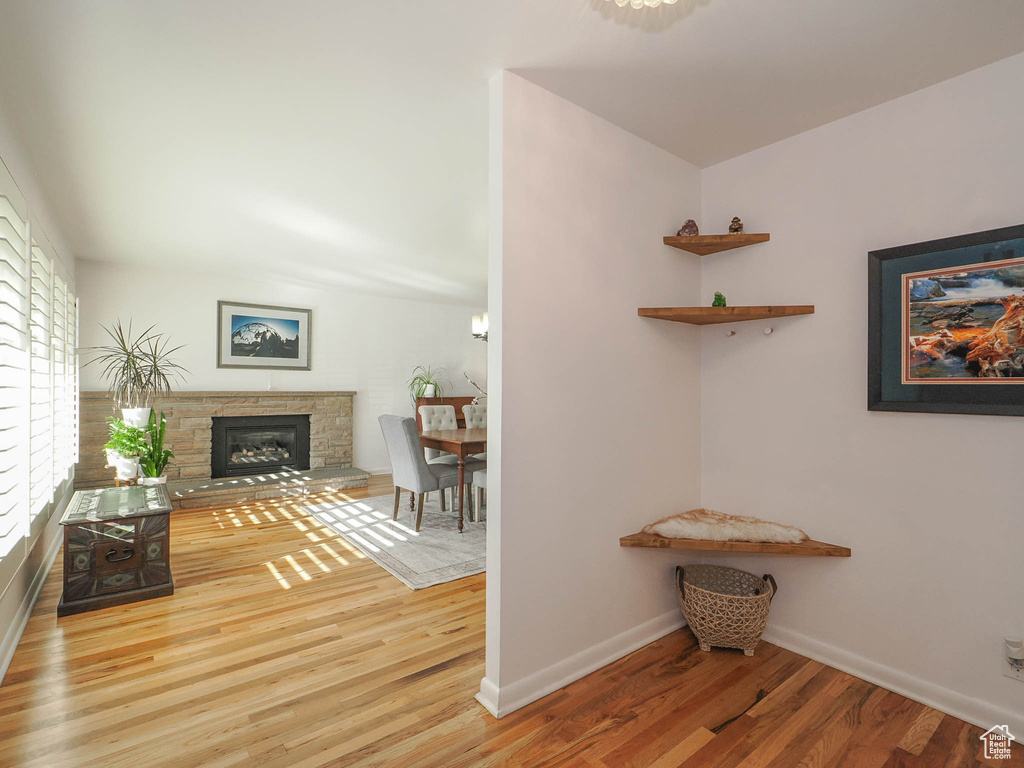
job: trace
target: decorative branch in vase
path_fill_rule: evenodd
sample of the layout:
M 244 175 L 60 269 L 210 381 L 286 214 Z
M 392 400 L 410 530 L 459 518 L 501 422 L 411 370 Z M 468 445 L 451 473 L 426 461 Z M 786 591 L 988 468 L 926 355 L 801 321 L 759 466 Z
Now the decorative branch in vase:
M 463 374 L 467 381 L 481 394 L 475 397 L 471 403 L 475 405 L 479 403 L 479 401 L 487 397 L 487 392 L 483 389 L 464 372 Z

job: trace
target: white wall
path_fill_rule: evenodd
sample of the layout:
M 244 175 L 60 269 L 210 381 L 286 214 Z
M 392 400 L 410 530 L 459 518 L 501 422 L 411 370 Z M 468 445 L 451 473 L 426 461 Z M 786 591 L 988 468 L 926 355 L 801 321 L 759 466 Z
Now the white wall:
M 1020 490 L 1022 419 L 866 411 L 867 251 L 1024 222 L 1024 102 L 1020 97 L 1024 60 L 1023 54 L 707 169 L 703 173 L 703 222 L 707 231 L 723 231 L 732 215 L 741 215 L 749 231 L 771 231 L 771 243 L 704 259 L 703 300 L 721 289 L 732 304 L 815 303 L 816 315 L 774 322 L 775 335 L 763 337 L 761 324 L 736 325 L 737 336 L 728 340 L 717 327 L 703 331 L 703 502 L 722 511 L 756 515 L 802 526 L 814 537 L 853 547 L 853 559 L 733 558 L 747 570 L 773 572 L 780 585 L 766 637 L 988 727 L 997 721 L 1024 729 L 1024 685 L 1000 676 L 1000 640 L 1008 633 L 1024 634 L 1024 507 Z
M 464 371 L 486 389 L 486 344 L 472 338 L 470 323 L 473 307 L 412 301 L 332 289 L 319 289 L 246 279 L 229 280 L 220 275 L 176 271 L 172 264 L 162 270 L 127 269 L 84 260 L 78 264 L 82 345 L 101 344 L 105 335 L 100 327 L 119 318 L 141 330 L 154 322 L 176 344 L 186 345 L 175 358 L 191 372 L 181 390 L 312 390 L 355 390 L 354 421 L 354 465 L 373 472 L 390 472 L 390 465 L 376 418 L 383 413 L 414 414 L 405 384 L 417 364 L 446 367 L 456 394 L 476 394 L 463 376 Z M 216 368 L 217 300 L 235 301 L 313 309 L 312 371 L 276 371 Z M 105 390 L 94 366 L 82 369 L 82 390 Z
M 620 549 L 618 538 L 665 514 L 700 502 L 700 334 L 692 327 L 638 318 L 637 308 L 698 300 L 699 258 L 665 247 L 659 240 L 700 209 L 698 169 L 507 71 L 492 81 L 491 201 L 490 310 L 500 320 L 491 354 L 493 395 L 489 417 L 489 544 L 487 669 L 479 698 L 491 711 L 502 715 L 681 625 L 671 589 L 672 564 L 657 553 Z
M 34 171 L 32 159 L 23 149 L 23 142 L 14 129 L 12 123 L 5 110 L 4 105 L 0 104 L 0 160 L 8 169 L 22 195 L 30 207 L 34 234 L 38 235 L 41 228 L 44 237 L 49 240 L 59 264 L 57 266 L 58 272 L 65 280 L 73 285 L 75 277 L 75 259 L 72 251 L 68 246 L 53 214 L 50 203 Z

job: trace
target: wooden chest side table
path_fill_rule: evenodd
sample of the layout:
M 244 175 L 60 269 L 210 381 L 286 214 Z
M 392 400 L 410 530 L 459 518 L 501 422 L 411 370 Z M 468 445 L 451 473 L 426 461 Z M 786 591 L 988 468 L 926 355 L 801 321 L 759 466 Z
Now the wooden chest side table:
M 64 534 L 63 561 L 63 594 L 56 610 L 59 617 L 172 594 L 174 590 L 170 567 L 170 513 L 172 508 L 166 486 L 123 487 L 76 492 L 60 521 Z

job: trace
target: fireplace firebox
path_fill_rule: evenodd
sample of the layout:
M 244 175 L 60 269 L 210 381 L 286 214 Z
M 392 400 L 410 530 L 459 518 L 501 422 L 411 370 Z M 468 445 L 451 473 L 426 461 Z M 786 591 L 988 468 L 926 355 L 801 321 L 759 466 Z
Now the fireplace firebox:
M 214 417 L 212 421 L 211 478 L 217 478 L 267 473 L 277 470 L 309 470 L 310 428 L 308 415 L 284 415 L 278 416 L 235 417 Z

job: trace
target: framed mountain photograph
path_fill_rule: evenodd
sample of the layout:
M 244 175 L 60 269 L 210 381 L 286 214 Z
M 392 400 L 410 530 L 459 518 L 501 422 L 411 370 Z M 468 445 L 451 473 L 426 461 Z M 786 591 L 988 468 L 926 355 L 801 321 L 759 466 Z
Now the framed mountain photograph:
M 218 301 L 218 368 L 243 368 L 311 370 L 311 310 Z
M 1024 416 L 1024 225 L 1016 226 L 869 252 L 869 410 L 910 411 Z

